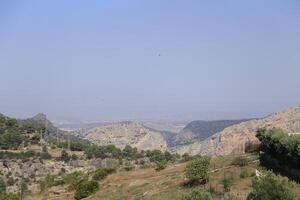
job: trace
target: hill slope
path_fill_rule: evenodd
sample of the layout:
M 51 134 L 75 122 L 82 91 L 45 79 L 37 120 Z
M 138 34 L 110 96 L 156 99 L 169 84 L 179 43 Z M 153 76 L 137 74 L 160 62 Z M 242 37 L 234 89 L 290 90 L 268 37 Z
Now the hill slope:
M 136 147 L 140 150 L 154 149 L 158 149 L 164 151 L 167 149 L 167 145 L 164 139 L 160 133 L 148 129 L 141 125 L 137 123 L 131 122 L 124 122 L 121 123 L 104 126 L 99 127 L 87 130 L 81 137 L 93 143 L 100 145 L 106 145 L 113 144 L 119 148 L 123 148 L 127 145 L 131 145 L 132 147 Z
M 265 118 L 261 119 L 256 119 L 240 123 L 226 128 L 222 131 L 215 134 L 203 141 L 198 140 L 192 144 L 182 146 L 173 150 L 181 153 L 188 152 L 192 154 L 205 154 L 217 156 L 220 155 L 225 155 L 239 153 L 243 153 L 245 148 L 245 144 L 249 142 L 252 143 L 257 143 L 258 141 L 255 135 L 257 128 L 270 128 L 275 127 L 280 128 L 289 133 L 293 133 L 300 132 L 300 105 L 297 106 L 293 107 L 281 112 L 275 113 Z
M 198 140 L 202 141 L 216 133 L 217 133 L 232 125 L 241 123 L 242 122 L 250 120 L 248 119 L 243 119 L 239 120 L 225 120 L 205 121 L 199 120 L 190 122 L 190 123 L 185 126 L 178 134 L 174 135 L 173 134 L 172 143 L 169 145 L 172 147 L 180 145 L 184 145 L 191 144 L 196 141 Z

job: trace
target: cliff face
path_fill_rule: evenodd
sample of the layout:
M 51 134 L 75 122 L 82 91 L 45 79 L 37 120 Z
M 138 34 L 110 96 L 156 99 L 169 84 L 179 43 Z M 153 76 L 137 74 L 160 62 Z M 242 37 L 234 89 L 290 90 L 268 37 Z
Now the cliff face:
M 226 128 L 221 132 L 217 133 L 203 141 L 199 140 L 190 145 L 184 145 L 172 150 L 181 153 L 187 152 L 193 154 L 203 154 L 215 156 L 232 154 L 239 153 L 243 153 L 244 149 L 245 143 L 249 142 L 254 143 L 259 143 L 255 135 L 257 128 L 270 128 L 275 127 L 280 128 L 289 133 L 300 133 L 300 105 L 299 105 L 281 112 L 275 113 L 265 118 L 257 120 L 252 120 L 240 123 Z
M 127 145 L 131 145 L 133 147 L 137 147 L 138 150 L 157 149 L 164 151 L 167 149 L 167 145 L 161 134 L 158 132 L 151 131 L 143 126 L 137 123 L 129 122 L 124 123 L 116 124 L 104 126 L 91 129 L 86 132 L 83 137 L 93 143 L 100 145 L 105 145 L 114 144 L 116 147 L 123 148 Z

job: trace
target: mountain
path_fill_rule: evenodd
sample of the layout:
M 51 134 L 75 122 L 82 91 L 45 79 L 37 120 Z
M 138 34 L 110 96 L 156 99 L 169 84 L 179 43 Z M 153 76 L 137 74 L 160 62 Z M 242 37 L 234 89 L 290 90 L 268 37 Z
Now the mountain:
M 136 147 L 140 150 L 148 150 L 158 149 L 164 151 L 167 149 L 167 145 L 164 139 L 161 134 L 161 133 L 150 130 L 138 123 L 130 122 L 124 122 L 110 125 L 102 126 L 90 129 L 89 129 L 79 136 L 95 144 L 102 145 L 108 145 L 112 144 L 119 148 L 123 148 L 127 145 L 131 145 L 132 147 Z
M 163 132 L 163 137 L 167 140 L 168 146 L 169 147 L 174 147 L 191 144 L 196 141 L 200 140 L 200 141 L 204 140 L 209 137 L 216 133 L 217 133 L 232 125 L 241 123 L 242 122 L 250 120 L 251 119 L 242 119 L 238 120 L 221 120 L 207 121 L 199 120 L 193 121 L 187 124 L 182 130 L 177 133 L 169 132 Z
M 244 153 L 246 143 L 259 143 L 255 136 L 257 128 L 274 128 L 272 127 L 280 128 L 289 133 L 300 133 L 300 105 L 297 106 L 292 107 L 280 112 L 275 113 L 265 118 L 259 119 L 254 119 L 230 126 L 219 132 L 214 134 L 208 138 L 203 141 L 199 139 L 191 144 L 181 146 L 177 148 L 174 147 L 172 150 L 181 153 L 187 152 L 193 154 L 203 154 L 215 156 L 224 155 L 234 154 L 239 153 Z

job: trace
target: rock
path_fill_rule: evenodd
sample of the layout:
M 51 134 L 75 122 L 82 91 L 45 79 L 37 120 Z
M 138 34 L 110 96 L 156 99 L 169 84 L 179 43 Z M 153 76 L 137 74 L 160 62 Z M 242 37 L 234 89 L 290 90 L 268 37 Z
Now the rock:
M 159 132 L 152 131 L 137 123 L 129 122 L 125 122 L 127 123 L 122 123 L 104 126 L 91 129 L 87 131 L 84 135 L 84 139 L 86 139 L 93 143 L 100 145 L 108 145 L 112 144 L 119 148 L 123 149 L 127 145 L 138 148 L 138 150 L 149 150 L 158 149 L 164 151 L 168 148 L 165 140 Z
M 281 112 L 275 113 L 265 118 L 252 120 L 240 123 L 226 128 L 222 132 L 217 133 L 203 141 L 198 140 L 192 144 L 180 146 L 171 150 L 174 152 L 180 153 L 182 154 L 186 152 L 194 155 L 199 154 L 215 156 L 244 153 L 246 143 L 259 143 L 258 139 L 255 136 L 256 132 L 258 128 L 274 128 L 272 127 L 280 128 L 289 133 L 300 133 L 300 105 L 298 105 Z

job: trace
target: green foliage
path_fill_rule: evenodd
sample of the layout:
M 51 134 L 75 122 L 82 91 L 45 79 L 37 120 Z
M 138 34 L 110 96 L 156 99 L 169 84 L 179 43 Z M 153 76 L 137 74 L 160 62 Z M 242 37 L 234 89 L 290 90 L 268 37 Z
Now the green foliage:
M 22 143 L 26 146 L 30 141 L 31 143 L 31 138 L 30 134 L 37 132 L 41 129 L 41 128 L 31 124 L 26 123 L 22 124 L 20 123 L 15 119 L 7 117 L 1 116 L 0 117 L 0 149 L 8 150 L 9 149 L 18 149 Z M 32 142 L 34 143 L 37 141 L 35 140 Z M 32 138 L 35 139 L 37 138 Z
M 40 185 L 41 191 L 44 191 L 50 188 L 55 185 L 55 180 L 56 176 L 49 173 L 41 182 L 40 180 Z
M 248 195 L 247 200 L 279 200 L 296 200 L 295 187 L 294 183 L 289 181 L 287 177 L 278 176 L 273 173 L 269 171 L 266 172 L 258 178 L 254 178 L 252 183 L 253 191 Z
M 110 174 L 117 172 L 114 170 L 116 169 L 108 168 L 102 168 L 104 169 L 100 169 L 96 170 L 93 176 L 93 180 L 94 180 L 98 181 L 103 179 Z
M 60 159 L 65 162 L 68 162 L 71 158 L 67 151 L 66 150 L 62 150 L 61 152 L 61 156 Z
M 250 176 L 249 172 L 246 168 L 242 168 L 240 174 L 240 178 L 242 179 L 246 178 Z
M 12 178 L 14 177 L 9 177 L 6 183 L 7 183 L 8 186 L 12 186 L 18 181 Z
M 146 152 L 146 156 L 149 157 L 150 161 L 153 162 L 160 162 L 164 160 L 165 159 L 163 153 L 159 150 L 154 150 L 150 151 L 152 150 L 147 150 Z
M 208 174 L 208 170 L 210 162 L 210 157 L 204 156 L 202 157 L 198 157 L 198 158 L 193 160 L 188 163 L 185 172 L 185 174 L 188 179 L 193 182 L 204 183 L 208 182 L 209 178 Z
M 34 157 L 38 156 L 40 154 L 36 154 L 34 151 L 30 150 L 31 151 L 21 152 L 20 153 L 8 152 L 4 151 L 0 152 L 0 159 L 22 159 Z
M 88 177 L 81 171 L 76 171 L 74 172 L 69 174 L 65 176 L 63 180 L 64 180 L 65 183 L 69 185 L 69 189 L 72 190 L 73 190 L 78 186 L 80 182 L 87 180 Z
M 167 166 L 167 162 L 166 161 L 162 161 L 160 162 L 156 162 L 156 166 L 155 170 L 158 171 L 164 170 Z
M 220 181 L 221 185 L 222 184 L 225 191 L 225 192 L 229 192 L 232 186 L 233 186 L 234 180 L 232 174 L 226 174 L 228 175 L 224 175 L 224 176 Z
M 235 158 L 234 159 L 231 164 L 233 165 L 237 165 L 241 167 L 246 166 L 249 162 L 248 158 L 244 156 L 239 156 Z
M 93 145 L 89 145 L 84 149 L 87 158 L 89 159 L 94 158 L 103 158 L 101 159 L 108 158 L 115 158 L 117 159 L 122 157 L 122 151 L 118 148 L 113 145 L 101 146 Z
M 78 158 L 79 157 L 75 154 L 72 154 L 71 159 L 73 160 L 77 160 Z
M 183 200 L 213 200 L 213 199 L 210 193 L 204 191 L 198 190 L 193 190 L 191 193 L 191 194 L 183 196 L 182 199 Z
M 0 179 L 0 195 L 3 194 L 7 193 L 6 192 L 6 182 L 5 184 L 4 180 Z
M 98 182 L 93 180 L 89 181 L 85 180 L 87 181 L 82 181 L 76 188 L 75 196 L 74 196 L 76 200 L 80 199 L 85 198 L 96 192 L 98 188 Z
M 130 161 L 126 161 L 125 164 L 124 168 L 126 171 L 130 171 L 134 169 L 135 167 Z
M 188 161 L 192 160 L 192 155 L 191 157 L 188 153 L 184 153 L 182 156 L 182 157 L 184 161 Z
M 5 193 L 7 194 L 0 195 L 0 200 L 19 200 L 19 195 L 18 194 L 10 193 Z
M 18 132 L 13 130 L 7 130 L 6 132 L 0 135 L 0 145 L 1 149 L 16 149 L 21 145 L 24 140 L 24 136 Z
M 280 129 L 275 128 L 271 129 L 259 129 L 256 134 L 257 138 L 262 142 L 260 148 L 264 153 L 260 155 L 260 160 L 262 165 L 271 169 L 279 172 L 292 178 L 300 181 L 300 137 L 293 135 L 290 136 Z
M 135 159 L 141 157 L 141 156 L 138 152 L 136 147 L 134 148 L 133 149 L 130 145 L 126 145 L 122 152 L 122 156 L 126 158 Z

